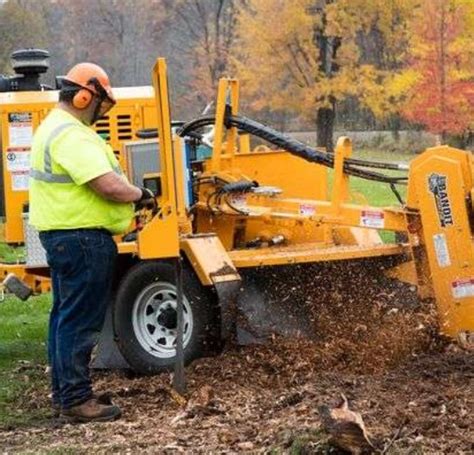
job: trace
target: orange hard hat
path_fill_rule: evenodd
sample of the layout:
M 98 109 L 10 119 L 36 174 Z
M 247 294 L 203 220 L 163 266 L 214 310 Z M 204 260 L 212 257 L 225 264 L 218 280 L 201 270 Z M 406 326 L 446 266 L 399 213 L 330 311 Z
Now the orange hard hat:
M 114 105 L 116 101 L 113 95 L 108 75 L 101 67 L 93 63 L 84 62 L 77 64 L 72 68 L 69 71 L 65 77 L 65 80 L 84 88 L 88 90 L 96 95 L 104 97 L 104 94 Z

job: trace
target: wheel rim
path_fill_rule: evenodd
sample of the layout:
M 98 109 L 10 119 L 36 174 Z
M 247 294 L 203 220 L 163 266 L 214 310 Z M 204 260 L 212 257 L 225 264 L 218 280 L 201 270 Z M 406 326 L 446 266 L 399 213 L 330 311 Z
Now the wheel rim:
M 134 303 L 133 308 L 132 322 L 135 335 L 142 348 L 152 355 L 159 358 L 167 358 L 174 357 L 176 353 L 176 340 L 177 332 L 176 328 L 177 318 L 177 314 L 176 287 L 168 282 L 155 282 L 148 286 L 139 294 Z M 190 340 L 193 328 L 193 320 L 191 308 L 189 302 L 183 294 L 183 314 L 184 318 L 183 345 L 185 349 Z

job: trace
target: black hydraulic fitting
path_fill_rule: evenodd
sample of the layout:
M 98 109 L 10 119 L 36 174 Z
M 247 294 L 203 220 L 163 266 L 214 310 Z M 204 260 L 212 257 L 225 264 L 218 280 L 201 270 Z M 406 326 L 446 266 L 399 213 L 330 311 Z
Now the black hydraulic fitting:
M 251 189 L 259 186 L 258 182 L 245 180 L 239 180 L 241 181 L 227 183 L 221 187 L 220 192 L 225 193 L 242 193 L 251 191 Z

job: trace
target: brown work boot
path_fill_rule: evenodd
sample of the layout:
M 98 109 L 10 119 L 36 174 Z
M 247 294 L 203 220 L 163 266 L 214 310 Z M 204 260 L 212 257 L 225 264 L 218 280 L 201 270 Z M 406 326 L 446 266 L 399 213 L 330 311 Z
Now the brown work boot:
M 93 394 L 92 397 L 96 399 L 99 404 L 108 405 L 113 405 L 112 398 L 112 394 L 109 392 L 103 392 L 105 393 L 97 394 Z M 61 406 L 60 404 L 52 403 L 52 417 L 55 418 L 59 418 L 61 414 Z
M 72 408 L 62 410 L 61 417 L 68 422 L 73 423 L 99 422 L 112 421 L 121 417 L 121 411 L 118 406 L 101 403 L 98 399 L 94 397 L 79 405 L 71 407 Z

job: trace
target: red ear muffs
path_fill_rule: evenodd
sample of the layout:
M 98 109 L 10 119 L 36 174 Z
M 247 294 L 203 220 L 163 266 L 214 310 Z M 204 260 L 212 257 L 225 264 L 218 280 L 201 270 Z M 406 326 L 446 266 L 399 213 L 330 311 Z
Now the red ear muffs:
M 91 92 L 89 90 L 85 89 L 80 89 L 73 98 L 72 102 L 73 106 L 77 109 L 85 109 L 89 105 L 91 101 L 93 96 Z

